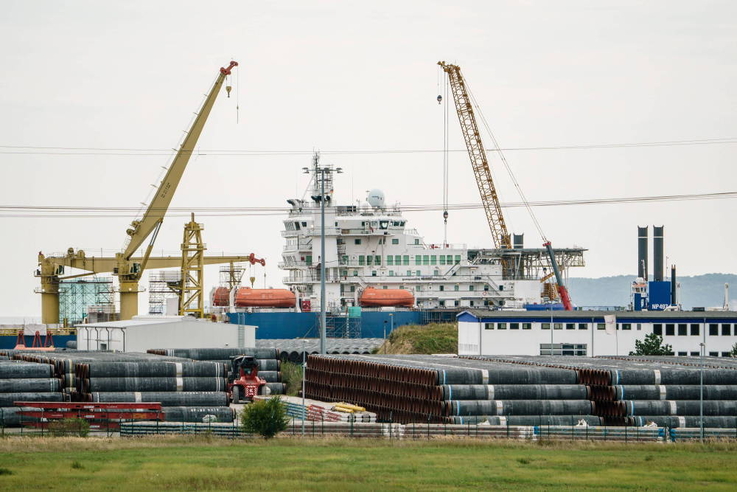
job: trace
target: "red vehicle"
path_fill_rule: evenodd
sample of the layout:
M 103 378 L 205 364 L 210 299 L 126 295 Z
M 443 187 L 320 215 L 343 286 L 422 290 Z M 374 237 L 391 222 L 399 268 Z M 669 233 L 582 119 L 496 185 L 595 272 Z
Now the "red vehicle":
M 252 401 L 255 396 L 262 392 L 262 387 L 266 385 L 266 381 L 258 376 L 259 365 L 254 356 L 243 355 L 232 357 L 232 365 L 228 381 L 227 389 L 232 403 L 238 403 Z

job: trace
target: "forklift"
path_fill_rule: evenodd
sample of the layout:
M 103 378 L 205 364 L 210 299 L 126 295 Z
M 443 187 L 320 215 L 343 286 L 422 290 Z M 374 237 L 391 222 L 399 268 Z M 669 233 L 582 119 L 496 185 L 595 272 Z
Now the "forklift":
M 258 376 L 259 365 L 255 357 L 246 355 L 240 355 L 231 357 L 231 369 L 228 378 L 227 391 L 232 403 L 251 402 L 255 396 L 262 393 L 266 388 L 266 381 Z

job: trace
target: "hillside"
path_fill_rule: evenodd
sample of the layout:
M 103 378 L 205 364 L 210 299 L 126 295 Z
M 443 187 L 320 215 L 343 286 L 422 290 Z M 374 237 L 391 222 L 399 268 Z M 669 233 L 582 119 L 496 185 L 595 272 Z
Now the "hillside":
M 593 306 L 628 306 L 630 302 L 630 286 L 635 277 L 631 275 L 616 276 L 597 278 L 569 278 L 569 290 L 574 303 L 578 306 L 588 307 Z M 704 275 L 679 277 L 678 281 L 681 285 L 681 303 L 684 309 L 691 309 L 695 306 L 703 307 L 722 306 L 724 294 L 724 283 L 737 287 L 737 274 L 727 274 L 713 273 Z M 737 307 L 734 300 L 737 296 L 737 291 L 730 297 L 733 310 Z
M 378 353 L 397 354 L 424 354 L 457 353 L 457 325 L 453 323 L 435 323 L 422 326 L 409 325 L 398 328 L 392 332 L 385 343 L 379 348 Z

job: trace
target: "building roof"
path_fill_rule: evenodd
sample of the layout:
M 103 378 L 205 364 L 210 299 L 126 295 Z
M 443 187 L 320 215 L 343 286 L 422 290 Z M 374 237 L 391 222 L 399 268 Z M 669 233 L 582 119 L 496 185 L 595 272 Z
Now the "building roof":
M 125 328 L 135 326 L 139 326 L 165 324 L 175 323 L 191 321 L 195 322 L 198 321 L 190 316 L 137 316 L 129 320 L 124 320 L 103 322 L 82 324 L 75 325 L 75 327 L 80 327 L 109 328 Z
M 605 315 L 615 315 L 617 319 L 638 321 L 654 320 L 666 322 L 671 321 L 676 322 L 680 320 L 695 320 L 737 323 L 737 312 L 733 311 L 604 311 L 600 310 L 594 311 L 568 311 L 558 310 L 536 311 L 527 311 L 476 309 L 468 309 L 458 314 L 457 319 L 472 317 L 478 320 L 485 320 L 518 319 L 522 320 L 543 319 L 550 319 L 563 320 L 561 319 L 588 321 L 595 319 L 602 321 Z

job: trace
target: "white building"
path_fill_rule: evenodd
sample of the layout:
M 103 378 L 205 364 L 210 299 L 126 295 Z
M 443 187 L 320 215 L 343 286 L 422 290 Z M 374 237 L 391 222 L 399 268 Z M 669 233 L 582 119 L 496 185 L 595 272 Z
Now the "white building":
M 207 348 L 230 347 L 255 347 L 255 326 L 220 323 L 194 319 L 189 316 L 136 316 L 130 320 L 84 324 L 77 325 L 77 350 L 101 351 L 144 352 L 150 349 L 167 348 Z
M 468 310 L 458 314 L 458 355 L 566 355 L 585 356 L 626 355 L 635 350 L 635 340 L 642 340 L 650 333 L 662 334 L 664 344 L 671 345 L 675 356 L 699 356 L 703 342 L 705 356 L 727 356 L 737 341 L 737 312 L 731 311 L 682 312 L 678 311 L 515 311 Z M 614 316 L 616 329 L 607 330 L 604 316 Z

